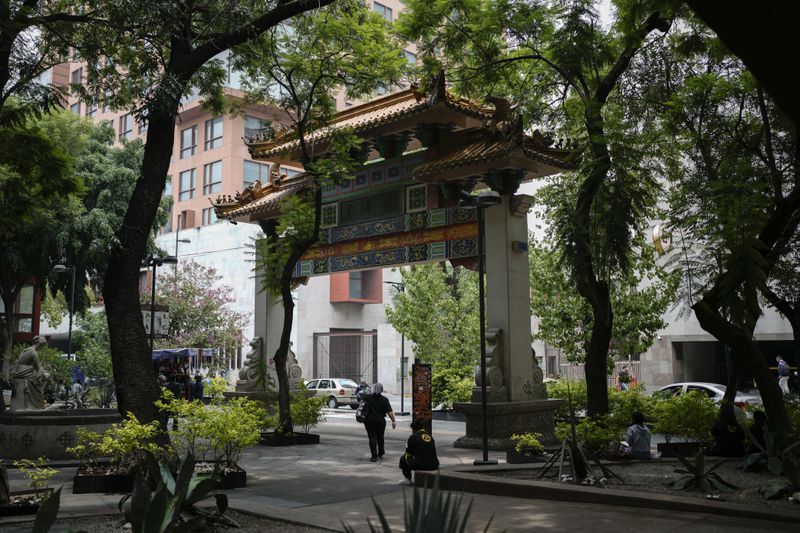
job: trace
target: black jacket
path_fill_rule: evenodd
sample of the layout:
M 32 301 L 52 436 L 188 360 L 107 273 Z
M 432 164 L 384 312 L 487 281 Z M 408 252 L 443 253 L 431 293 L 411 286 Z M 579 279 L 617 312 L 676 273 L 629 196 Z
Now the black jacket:
M 405 452 L 407 461 L 412 460 L 415 466 L 420 467 L 434 469 L 438 468 L 439 463 L 436 451 L 435 442 L 432 436 L 423 429 L 413 432 L 407 442 L 407 447 Z

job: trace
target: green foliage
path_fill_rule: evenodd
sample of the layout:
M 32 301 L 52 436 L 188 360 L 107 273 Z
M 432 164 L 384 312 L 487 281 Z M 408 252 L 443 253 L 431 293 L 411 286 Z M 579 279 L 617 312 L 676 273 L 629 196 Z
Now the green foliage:
M 657 404 L 655 432 L 664 434 L 669 443 L 673 437 L 681 437 L 691 442 L 706 443 L 711 440 L 710 431 L 718 416 L 718 408 L 708 396 L 698 391 L 691 391 L 685 394 L 667 398 Z
M 64 380 L 67 384 L 71 383 L 71 376 L 74 365 L 74 361 L 61 357 L 61 349 L 45 346 L 38 350 L 38 356 L 40 364 L 45 372 L 49 373 L 51 382 L 56 383 L 60 380 Z M 22 351 L 28 347 L 26 344 L 18 344 L 13 347 L 11 359 L 12 364 L 16 361 Z
M 291 395 L 291 413 L 294 426 L 302 428 L 302 433 L 307 433 L 314 427 L 320 423 L 325 421 L 325 416 L 322 409 L 325 403 L 325 398 L 313 396 L 309 396 L 308 392 L 304 384 L 300 383 L 298 386 L 298 390 Z
M 617 447 L 621 438 L 623 433 L 620 427 L 615 425 L 609 416 L 597 416 L 595 417 L 586 417 L 575 425 L 575 429 L 578 441 L 586 446 L 594 455 L 601 455 Z M 555 434 L 557 438 L 561 440 L 571 437 L 572 433 L 571 423 L 560 422 L 556 426 Z
M 60 505 L 61 487 L 60 487 L 41 503 L 36 515 L 32 530 L 32 533 L 47 533 L 56 521 Z
M 572 410 L 577 413 L 585 411 L 587 406 L 587 390 L 585 380 L 579 380 L 574 382 L 570 382 L 564 379 L 547 382 L 546 385 L 548 398 L 556 398 L 563 399 L 564 403 L 555 413 L 557 418 L 568 418 L 570 415 L 570 403 L 569 398 L 571 397 Z
M 35 460 L 25 459 L 18 460 L 13 462 L 14 466 L 16 467 L 28 478 L 30 487 L 34 490 L 48 489 L 49 482 L 59 471 L 47 466 L 47 459 L 43 456 Z
M 544 452 L 544 447 L 538 439 L 542 436 L 540 433 L 525 433 L 523 434 L 512 434 L 511 440 L 515 442 L 515 449 L 517 453 L 528 455 L 542 455 Z
M 101 380 L 112 380 L 113 374 L 107 320 L 105 311 L 98 312 L 88 312 L 78 316 L 77 320 L 78 330 L 75 335 L 76 342 L 80 345 L 80 349 L 77 353 L 77 364 L 90 378 Z
M 224 397 L 224 392 L 226 392 L 228 387 L 227 381 L 221 376 L 214 376 L 211 381 L 204 390 L 207 391 L 208 395 L 213 403 L 221 402 Z
M 466 531 L 472 504 L 468 504 L 462 515 L 461 507 L 464 496 L 442 491 L 439 487 L 439 477 L 437 473 L 431 490 L 414 487 L 411 505 L 404 499 L 404 532 L 409 533 L 415 532 L 420 533 L 434 532 L 441 533 L 453 533 Z M 381 507 L 373 498 L 373 504 L 381 526 L 375 527 L 368 518 L 367 520 L 371 532 L 391 533 L 392 529 Z M 344 532 L 352 533 L 356 530 L 351 526 L 343 523 Z M 489 530 L 492 520 L 491 518 L 483 530 L 485 532 Z
M 669 272 L 657 264 L 653 247 L 639 241 L 629 260 L 631 267 L 625 274 L 615 275 L 612 287 L 611 301 L 614 318 L 612 334 L 614 340 L 610 353 L 613 358 L 624 359 L 642 354 L 653 344 L 659 330 L 666 326 L 662 317 L 674 300 L 680 275 Z M 592 310 L 587 301 L 580 296 L 564 264 L 564 259 L 554 244 L 538 243 L 532 236 L 529 243 L 529 256 L 531 287 L 531 311 L 539 320 L 539 327 L 534 337 L 562 350 L 571 363 L 584 363 L 592 328 Z
M 617 427 L 626 427 L 630 425 L 633 412 L 641 412 L 645 420 L 655 420 L 658 410 L 658 398 L 654 396 L 645 394 L 642 386 L 630 387 L 627 391 L 619 391 L 613 388 L 609 388 L 610 419 L 612 424 Z
M 120 423 L 115 423 L 101 434 L 81 428 L 77 429 L 77 445 L 66 450 L 80 459 L 81 463 L 89 467 L 96 467 L 96 462 L 99 457 L 110 457 L 113 473 L 125 473 L 130 472 L 144 464 L 148 453 L 154 454 L 159 452 L 159 446 L 154 442 L 161 430 L 159 423 L 155 421 L 145 424 L 140 423 L 133 413 L 128 413 L 126 418 Z
M 791 425 L 795 434 L 800 436 L 800 399 L 797 399 L 789 397 L 784 397 L 784 403 L 791 422 Z
M 454 402 L 469 401 L 473 384 L 472 374 L 479 359 L 479 330 L 477 278 L 474 273 L 460 267 L 455 268 L 449 265 L 427 264 L 400 270 L 404 290 L 394 293 L 392 305 L 385 308 L 388 323 L 413 342 L 413 351 L 416 358 L 433 365 L 432 387 L 433 405 L 442 404 L 448 409 Z
M 133 493 L 124 497 L 119 504 L 120 509 L 130 499 L 129 519 L 134 533 L 159 533 L 185 531 L 205 530 L 207 522 L 215 521 L 238 527 L 236 523 L 223 515 L 229 506 L 225 494 L 213 493 L 214 489 L 219 480 L 216 475 L 209 476 L 195 474 L 195 460 L 189 453 L 181 462 L 176 477 L 171 473 L 168 465 L 157 463 L 153 456 L 148 456 L 148 466 L 147 475 L 142 469 L 137 472 L 134 482 Z M 211 510 L 197 507 L 194 505 L 212 496 L 216 498 L 216 510 Z
M 180 268 L 164 268 L 156 285 L 156 304 L 169 306 L 170 316 L 168 335 L 166 339 L 157 341 L 157 346 L 170 347 L 217 348 L 232 352 L 242 341 L 242 331 L 246 322 L 246 315 L 229 308 L 234 301 L 231 287 L 221 284 L 222 276 L 213 268 L 204 266 L 192 260 L 180 263 Z

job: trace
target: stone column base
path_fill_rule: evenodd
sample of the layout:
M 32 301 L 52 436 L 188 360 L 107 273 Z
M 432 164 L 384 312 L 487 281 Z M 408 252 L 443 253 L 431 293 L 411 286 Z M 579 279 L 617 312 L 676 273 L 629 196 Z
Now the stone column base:
M 555 412 L 564 402 L 560 399 L 546 399 L 526 401 L 487 403 L 489 449 L 496 450 L 506 450 L 515 446 L 510 435 L 526 433 L 539 433 L 543 436 L 539 439 L 543 445 L 548 446 L 557 444 L 554 434 Z M 466 435 L 456 440 L 453 446 L 463 448 L 482 448 L 481 404 L 473 402 L 454 404 L 454 411 L 466 414 Z

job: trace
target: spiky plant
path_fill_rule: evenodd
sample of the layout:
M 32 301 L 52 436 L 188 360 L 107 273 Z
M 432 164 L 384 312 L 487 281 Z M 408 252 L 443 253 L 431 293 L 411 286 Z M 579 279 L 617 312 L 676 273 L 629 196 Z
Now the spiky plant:
M 674 470 L 685 475 L 676 480 L 672 484 L 672 488 L 683 490 L 688 490 L 696 486 L 705 491 L 712 489 L 718 490 L 722 492 L 731 492 L 738 487 L 722 479 L 715 470 L 728 460 L 724 458 L 706 469 L 705 453 L 701 450 L 695 455 L 694 464 L 690 463 L 687 459 L 679 455 L 676 456 L 685 468 Z

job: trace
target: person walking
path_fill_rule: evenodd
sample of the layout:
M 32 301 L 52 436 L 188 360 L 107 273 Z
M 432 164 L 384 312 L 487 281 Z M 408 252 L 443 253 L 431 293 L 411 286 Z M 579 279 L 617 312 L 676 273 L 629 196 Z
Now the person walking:
M 629 389 L 629 385 L 631 378 L 630 373 L 627 366 L 623 366 L 622 370 L 618 374 L 618 380 L 620 387 L 620 391 L 626 391 Z
M 364 397 L 365 406 L 364 411 L 364 423 L 368 436 L 371 455 L 370 462 L 375 462 L 385 454 L 384 435 L 386 424 L 385 418 L 388 414 L 392 424 L 392 429 L 396 429 L 396 419 L 388 398 L 382 395 L 383 387 L 382 383 L 375 383 L 372 387 L 372 393 Z
M 781 356 L 776 356 L 776 360 L 778 364 L 778 379 L 780 388 L 784 395 L 789 394 L 788 382 L 790 374 L 789 368 L 786 362 L 782 358 Z
M 400 459 L 399 466 L 405 478 L 399 484 L 411 485 L 412 481 L 412 471 L 417 470 L 435 470 L 439 468 L 439 462 L 436 451 L 435 442 L 431 435 L 426 432 L 424 425 L 421 421 L 415 420 L 410 425 L 412 433 L 407 442 L 407 446 L 405 452 Z

